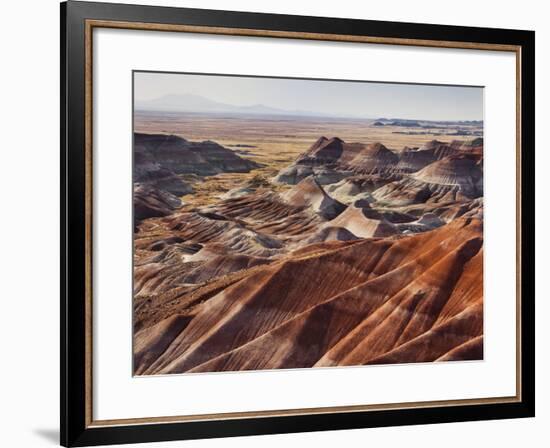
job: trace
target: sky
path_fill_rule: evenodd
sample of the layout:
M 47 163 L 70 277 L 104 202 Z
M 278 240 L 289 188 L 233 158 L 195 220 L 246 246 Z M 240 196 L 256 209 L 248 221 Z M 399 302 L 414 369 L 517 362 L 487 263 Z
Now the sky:
M 236 76 L 204 75 L 173 73 L 136 72 L 134 79 L 134 93 L 136 103 L 159 98 L 168 95 L 182 95 L 189 94 L 198 95 L 210 100 L 236 106 L 248 106 L 260 104 L 265 106 L 292 111 L 297 110 L 315 111 L 334 116 L 376 118 L 395 118 L 427 120 L 483 120 L 483 88 L 479 87 L 449 86 L 366 82 L 264 78 Z

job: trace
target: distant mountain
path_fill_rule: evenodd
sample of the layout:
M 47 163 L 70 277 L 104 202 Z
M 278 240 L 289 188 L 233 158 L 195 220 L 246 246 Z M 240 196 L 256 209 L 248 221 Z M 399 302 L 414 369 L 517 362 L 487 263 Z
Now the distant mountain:
M 460 125 L 482 125 L 483 121 L 446 121 L 420 120 L 393 118 L 382 118 L 374 119 L 375 117 L 366 115 L 362 116 L 353 114 L 329 113 L 321 111 L 280 109 L 261 104 L 242 106 L 219 102 L 196 94 L 171 94 L 148 100 L 135 100 L 135 109 L 139 111 L 158 112 L 218 113 L 227 114 L 258 115 L 316 117 L 339 119 L 373 120 L 376 126 L 389 125 L 408 127 L 419 127 L 423 124 L 436 124 L 447 125 L 451 124 Z
M 158 111 L 177 112 L 181 111 L 196 112 L 225 112 L 234 111 L 235 107 L 230 105 L 214 101 L 198 95 L 188 94 L 184 95 L 165 95 L 161 97 L 150 100 L 142 101 L 137 100 L 135 105 L 138 110 Z
M 262 115 L 304 116 L 320 117 L 339 117 L 339 115 L 335 115 L 304 110 L 288 110 L 270 107 L 262 104 L 258 104 L 247 106 L 238 106 L 219 102 L 194 94 L 185 94 L 181 95 L 167 95 L 150 100 L 142 101 L 137 100 L 135 104 L 136 110 L 143 111 L 168 112 L 220 113 Z M 340 118 L 352 118 L 343 116 Z

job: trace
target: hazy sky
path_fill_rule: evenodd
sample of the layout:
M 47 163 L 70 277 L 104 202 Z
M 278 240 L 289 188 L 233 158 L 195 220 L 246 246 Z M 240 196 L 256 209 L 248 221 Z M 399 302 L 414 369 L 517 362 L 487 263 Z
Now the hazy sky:
M 239 106 L 261 105 L 288 110 L 303 110 L 327 113 L 336 116 L 350 116 L 400 118 L 438 120 L 483 120 L 483 89 L 479 87 L 464 87 L 362 82 L 260 78 L 224 76 L 136 72 L 134 80 L 136 102 L 154 99 L 167 95 L 195 94 L 214 101 Z

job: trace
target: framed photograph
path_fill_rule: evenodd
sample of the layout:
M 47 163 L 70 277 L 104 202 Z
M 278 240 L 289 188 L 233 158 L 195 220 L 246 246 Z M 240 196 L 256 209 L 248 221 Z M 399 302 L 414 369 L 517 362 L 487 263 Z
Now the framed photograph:
M 61 330 L 61 443 L 67 447 L 534 416 L 534 32 L 511 30 L 79 2 L 61 4 L 62 115 L 61 120 L 62 207 Z

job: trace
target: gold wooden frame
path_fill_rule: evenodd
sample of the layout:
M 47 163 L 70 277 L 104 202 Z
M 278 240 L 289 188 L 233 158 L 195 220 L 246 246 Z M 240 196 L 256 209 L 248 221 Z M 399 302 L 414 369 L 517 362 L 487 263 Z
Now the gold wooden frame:
M 521 196 L 521 46 L 515 45 L 377 37 L 233 28 L 137 22 L 130 22 L 86 19 L 85 24 L 85 258 L 85 327 L 86 339 L 85 362 L 85 428 L 92 428 L 116 426 L 235 419 L 340 413 L 365 411 L 491 404 L 521 402 L 521 368 L 522 364 L 521 347 Z M 93 420 L 93 344 L 92 235 L 93 197 L 93 28 L 106 28 L 239 36 L 296 39 L 392 45 L 514 52 L 516 57 L 516 396 L 506 397 L 448 400 L 327 407 L 222 413 L 210 414 L 98 420 Z

